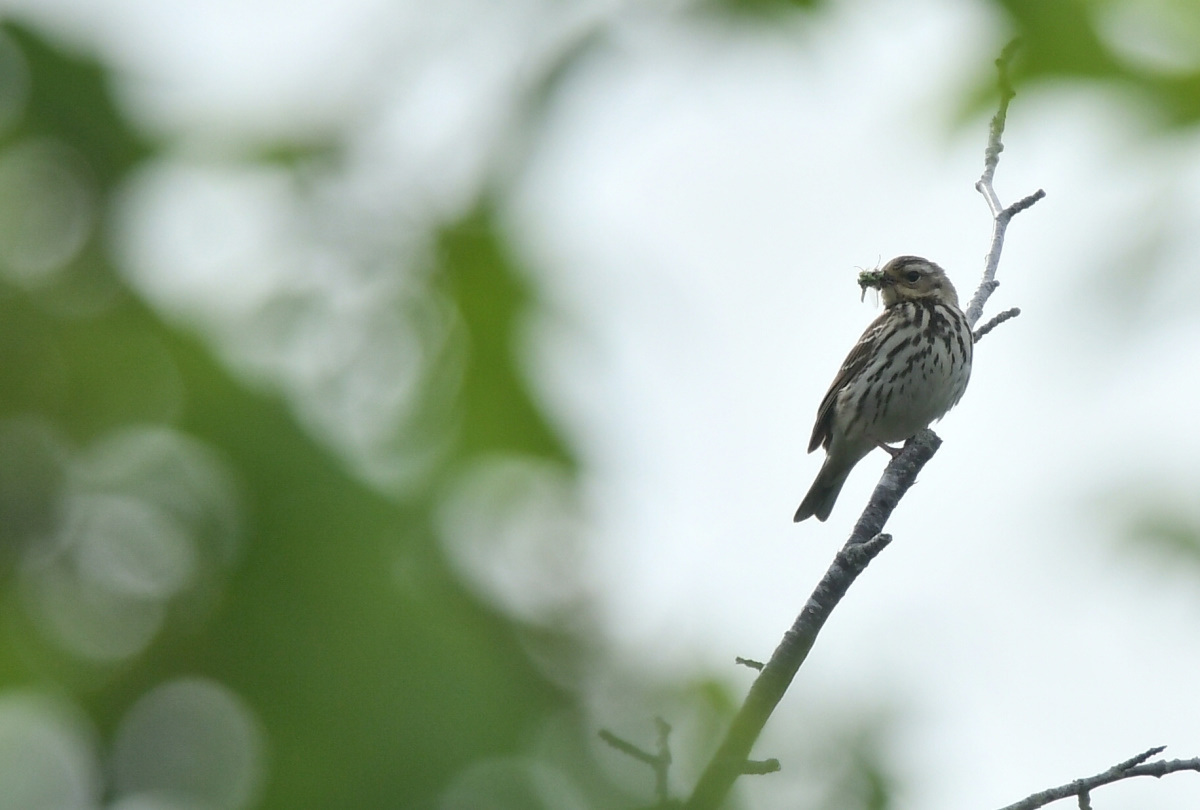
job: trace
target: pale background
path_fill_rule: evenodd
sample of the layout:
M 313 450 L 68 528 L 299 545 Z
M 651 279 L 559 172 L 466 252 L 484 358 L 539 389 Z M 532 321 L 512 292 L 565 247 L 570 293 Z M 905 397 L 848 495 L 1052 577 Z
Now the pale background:
M 847 2 L 770 27 L 710 25 L 652 4 L 580 3 L 189 2 L 10 0 L 8 6 L 122 67 L 121 99 L 147 132 L 179 140 L 173 154 L 130 186 L 119 234 L 121 264 L 157 308 L 202 327 L 230 360 L 288 389 L 304 418 L 369 478 L 371 433 L 340 435 L 284 357 L 248 357 L 226 336 L 247 304 L 300 270 L 287 257 L 297 247 L 275 227 L 288 193 L 267 171 L 244 171 L 239 156 L 278 133 L 320 133 L 356 120 L 355 158 L 334 190 L 348 216 L 377 203 L 416 222 L 458 213 L 492 173 L 501 150 L 516 149 L 498 204 L 544 303 L 528 322 L 528 373 L 582 460 L 587 530 L 575 580 L 556 579 L 556 552 L 523 538 L 483 552 L 450 536 L 451 553 L 482 593 L 520 614 L 584 594 L 598 609 L 603 633 L 634 669 L 665 679 L 705 670 L 746 688 L 752 675 L 732 665 L 735 655 L 766 659 L 848 532 L 887 459 L 876 453 L 856 468 L 828 524 L 790 520 L 821 459 L 804 453 L 816 406 L 839 363 L 879 304 L 859 301 L 855 272 L 904 252 L 928 256 L 947 268 L 964 302 L 975 289 L 990 231 L 989 212 L 972 185 L 980 173 L 990 105 L 967 106 L 1007 37 L 990 5 L 932 0 Z M 795 807 L 810 791 L 789 752 L 821 749 L 807 734 L 810 718 L 839 711 L 886 714 L 888 755 L 904 776 L 898 806 L 931 810 L 999 806 L 1164 743 L 1174 757 L 1200 756 L 1200 594 L 1195 576 L 1121 541 L 1130 510 L 1145 497 L 1193 505 L 1198 482 L 1196 271 L 1200 143 L 1193 131 L 1154 135 L 1143 111 L 1116 93 L 1063 86 L 1022 93 L 1012 105 L 996 187 L 1005 204 L 1043 187 L 1048 197 L 1013 221 L 987 317 L 1013 305 L 1024 312 L 980 343 L 967 396 L 935 429 L 946 442 L 887 526 L 895 538 L 835 613 L 754 752 L 784 758 L 783 774 L 743 781 L 748 807 Z M 549 104 L 545 124 L 525 142 L 509 126 L 511 95 L 569 36 L 606 17 L 612 28 Z M 1107 788 L 1092 800 L 1103 808 L 1195 808 L 1200 784 L 1187 774 Z M 1151 5 L 1145 17 L 1114 5 L 1112 35 L 1146 60 L 1200 59 L 1200 47 L 1168 49 Z M 649 742 L 649 717 L 610 715 L 598 683 L 595 722 Z M 1131 266 L 1149 232 L 1165 235 L 1160 273 L 1142 283 Z M 353 278 L 328 283 L 353 299 Z M 245 274 L 247 256 L 272 273 Z

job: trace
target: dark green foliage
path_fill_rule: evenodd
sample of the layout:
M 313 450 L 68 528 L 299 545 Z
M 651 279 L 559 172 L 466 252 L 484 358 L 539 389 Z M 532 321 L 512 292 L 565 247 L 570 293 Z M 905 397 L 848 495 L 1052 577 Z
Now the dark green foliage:
M 28 540 L 52 522 L 63 472 L 46 455 L 13 443 L 0 448 L 0 522 L 10 528 L 0 563 L 8 626 L 0 642 L 0 691 L 52 677 L 67 684 L 106 737 L 132 703 L 149 688 L 176 676 L 212 677 L 244 699 L 264 726 L 269 750 L 269 777 L 261 808 L 429 807 L 458 771 L 479 758 L 522 753 L 545 718 L 569 705 L 564 695 L 535 670 L 517 641 L 521 628 L 474 597 L 447 567 L 432 524 L 433 498 L 402 501 L 373 490 L 301 429 L 281 398 L 251 390 L 217 362 L 201 342 L 140 304 L 109 267 L 100 265 L 108 292 L 83 314 L 55 306 L 78 266 L 43 287 L 26 289 L 0 281 L 0 419 L 31 419 L 58 435 L 67 452 L 79 451 L 125 425 L 166 425 L 212 449 L 235 475 L 241 514 L 240 552 L 214 577 L 204 610 L 182 604 L 147 651 L 115 668 L 70 663 L 50 648 L 32 658 L 18 650 L 42 643 L 36 631 L 21 621 L 13 563 Z M 569 468 L 572 458 L 535 405 L 514 355 L 513 333 L 531 297 L 519 273 L 505 257 L 493 225 L 483 211 L 444 233 L 440 279 L 460 314 L 471 345 L 457 408 L 461 427 L 451 466 L 438 467 L 424 491 L 440 492 L 451 474 L 485 454 L 511 452 L 550 458 Z M 64 54 L 24 28 L 7 27 L 28 62 L 31 91 L 19 127 L 7 140 L 46 136 L 68 144 L 85 160 L 100 201 L 153 151 L 125 123 L 108 95 L 101 66 Z M 92 247 L 76 263 L 103 262 L 101 251 Z
M 68 145 L 82 155 L 100 187 L 108 189 L 127 171 L 150 154 L 150 146 L 127 126 L 112 101 L 105 67 L 94 61 L 65 53 L 21 25 L 9 23 L 3 27 L 4 33 L 14 41 L 25 59 L 30 79 L 27 106 L 19 133 L 26 136 L 51 136 Z
M 1021 46 L 1015 78 L 1017 84 L 1049 80 L 1096 81 L 1134 92 L 1139 99 L 1150 102 L 1170 125 L 1190 125 L 1200 121 L 1200 70 L 1169 72 L 1134 63 L 1114 49 L 1101 35 L 1097 17 L 1103 10 L 1103 4 L 1077 0 L 1001 0 L 998 4 L 1008 12 Z
M 463 317 L 469 345 L 465 376 L 461 392 L 462 434 L 458 447 L 459 457 L 504 452 L 541 456 L 564 462 L 568 460 L 566 448 L 533 401 L 525 375 L 518 366 L 519 348 L 516 344 L 522 319 L 532 301 L 529 284 L 510 260 L 487 204 L 440 234 L 438 253 L 438 278 Z

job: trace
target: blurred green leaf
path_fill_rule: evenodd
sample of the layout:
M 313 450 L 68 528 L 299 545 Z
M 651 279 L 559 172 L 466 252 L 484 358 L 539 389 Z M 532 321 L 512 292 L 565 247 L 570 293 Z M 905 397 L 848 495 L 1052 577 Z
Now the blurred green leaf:
M 1172 560 L 1200 567 L 1200 523 L 1181 504 L 1154 506 L 1142 503 L 1133 506 L 1124 533 L 1128 542 L 1163 555 Z
M 1022 58 L 1020 65 L 1028 77 L 1052 75 L 1103 78 L 1114 78 L 1122 73 L 1122 66 L 1098 37 L 1091 11 L 1095 4 L 1087 0 L 1002 0 L 999 4 L 1009 12 L 1017 26 Z
M 512 263 L 489 205 L 485 203 L 467 217 L 442 231 L 439 241 L 440 278 L 463 317 L 469 343 L 467 366 L 461 395 L 462 433 L 458 454 L 460 458 L 503 452 L 539 456 L 568 463 L 569 456 L 564 443 L 533 401 L 526 376 L 519 365 L 518 329 L 533 300 L 529 285 Z
M 706 11 L 715 11 L 741 17 L 768 19 L 799 10 L 815 10 L 826 4 L 824 0 L 705 0 L 700 3 L 700 8 Z
M 3 25 L 3 32 L 16 43 L 26 60 L 30 79 L 30 88 L 24 118 L 17 133 L 24 136 L 49 136 L 66 144 L 83 156 L 101 188 L 107 190 L 135 164 L 152 153 L 149 144 L 129 128 L 114 103 L 105 68 L 97 61 L 71 55 L 53 46 L 24 25 L 8 22 Z
M 1007 12 L 1020 43 L 1014 78 L 1016 85 L 1050 80 L 1067 81 L 1096 81 L 1133 92 L 1139 99 L 1150 103 L 1170 126 L 1194 125 L 1200 118 L 1200 69 L 1168 72 L 1133 63 L 1101 35 L 1098 15 L 1105 10 L 1105 4 L 1091 0 L 998 0 L 997 4 Z

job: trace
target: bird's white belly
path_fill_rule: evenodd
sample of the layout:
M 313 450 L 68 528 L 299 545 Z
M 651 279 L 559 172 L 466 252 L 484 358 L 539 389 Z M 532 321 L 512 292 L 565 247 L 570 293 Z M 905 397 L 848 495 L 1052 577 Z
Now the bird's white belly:
M 889 443 L 903 441 L 942 416 L 959 400 L 965 390 L 969 376 L 969 366 L 960 358 L 952 357 L 946 344 L 940 342 L 930 353 L 916 361 L 911 369 L 890 379 L 886 371 L 881 378 L 882 385 L 873 385 L 861 391 L 851 386 L 839 396 L 838 421 L 848 420 L 857 409 L 861 414 L 855 425 L 845 425 L 849 432 L 863 431 L 862 439 L 873 444 L 880 442 Z M 870 378 L 876 363 L 883 363 L 882 357 L 864 369 L 863 375 Z M 860 402 L 850 401 L 857 396 Z

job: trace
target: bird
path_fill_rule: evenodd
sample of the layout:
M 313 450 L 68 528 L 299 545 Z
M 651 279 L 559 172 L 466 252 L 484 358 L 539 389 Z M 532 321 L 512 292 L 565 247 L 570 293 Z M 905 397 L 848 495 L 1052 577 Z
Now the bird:
M 900 452 L 888 444 L 906 440 L 948 412 L 963 397 L 971 372 L 973 338 L 970 323 L 959 307 L 957 293 L 942 267 L 919 256 L 905 255 L 890 260 L 881 269 L 860 273 L 859 286 L 879 289 L 885 309 L 863 333 L 846 358 L 818 408 L 808 452 L 824 447 L 827 455 L 816 478 L 794 515 L 795 523 L 814 516 L 820 521 L 826 521 L 852 468 L 873 449 L 880 446 L 894 456 Z

